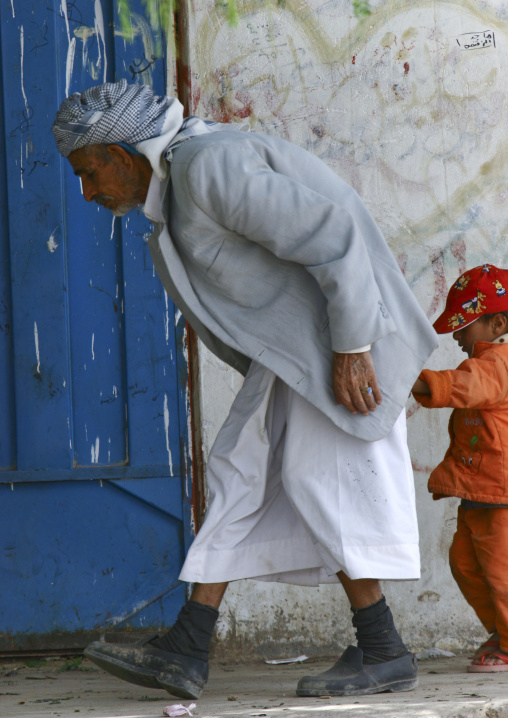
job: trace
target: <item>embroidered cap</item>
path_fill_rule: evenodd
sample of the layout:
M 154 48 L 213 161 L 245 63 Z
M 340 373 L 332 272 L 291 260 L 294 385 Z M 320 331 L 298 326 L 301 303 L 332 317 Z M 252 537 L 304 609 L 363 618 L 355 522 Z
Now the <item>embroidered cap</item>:
M 433 325 L 437 333 L 442 334 L 454 332 L 466 326 L 485 314 L 508 311 L 508 270 L 498 268 L 490 264 L 485 264 L 467 271 L 459 277 L 450 289 L 447 297 L 445 309 Z

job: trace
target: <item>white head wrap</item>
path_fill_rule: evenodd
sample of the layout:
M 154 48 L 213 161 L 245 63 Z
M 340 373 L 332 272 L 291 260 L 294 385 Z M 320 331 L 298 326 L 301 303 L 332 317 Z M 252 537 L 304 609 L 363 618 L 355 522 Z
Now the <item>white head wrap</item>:
M 170 160 L 173 148 L 193 136 L 216 130 L 229 129 L 247 129 L 246 125 L 216 123 L 203 121 L 196 117 L 183 118 L 183 107 L 177 99 L 164 96 L 156 96 L 147 85 L 130 85 L 123 79 L 115 83 L 107 83 L 90 88 L 82 93 L 73 93 L 61 104 L 52 127 L 58 150 L 65 158 L 74 150 L 88 145 L 126 143 L 147 157 L 159 179 L 163 180 L 168 173 L 164 159 Z
M 156 96 L 147 85 L 130 85 L 123 79 L 116 83 L 108 83 L 90 88 L 82 93 L 73 93 L 61 104 L 52 128 L 59 152 L 66 158 L 73 150 L 92 144 L 111 144 L 117 142 L 123 142 L 134 145 L 141 141 L 159 136 L 169 116 L 176 134 L 183 121 L 183 108 L 180 102 L 174 98 Z

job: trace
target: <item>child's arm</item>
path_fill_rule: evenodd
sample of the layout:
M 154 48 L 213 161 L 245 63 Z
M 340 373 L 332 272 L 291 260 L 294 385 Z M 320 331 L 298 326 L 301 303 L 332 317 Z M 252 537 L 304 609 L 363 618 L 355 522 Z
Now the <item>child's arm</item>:
M 428 384 L 419 377 L 415 382 L 412 388 L 412 392 L 417 394 L 426 395 L 430 395 L 430 389 Z
M 484 359 L 480 358 L 467 359 L 455 370 L 449 370 L 435 371 L 427 369 L 423 370 L 413 388 L 414 398 L 425 407 L 430 408 L 446 407 L 459 408 L 492 409 L 508 401 L 508 385 L 506 367 L 504 363 L 491 356 Z
M 452 387 L 450 371 L 436 371 L 423 369 L 412 388 L 412 393 L 415 399 L 426 408 L 435 408 L 449 406 L 451 395 Z

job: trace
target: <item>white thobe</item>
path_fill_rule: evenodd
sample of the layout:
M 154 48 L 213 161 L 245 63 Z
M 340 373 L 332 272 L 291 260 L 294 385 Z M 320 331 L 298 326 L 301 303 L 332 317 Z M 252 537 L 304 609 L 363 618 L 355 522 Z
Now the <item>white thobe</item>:
M 222 582 L 245 578 L 309 585 L 337 582 L 337 572 L 342 570 L 351 578 L 418 579 L 420 569 L 414 483 L 406 436 L 405 413 L 401 415 L 388 435 L 379 441 L 367 442 L 345 433 L 315 407 L 261 365 L 253 363 L 210 452 L 207 469 L 209 504 L 205 520 L 190 549 L 180 576 L 183 581 L 205 583 Z

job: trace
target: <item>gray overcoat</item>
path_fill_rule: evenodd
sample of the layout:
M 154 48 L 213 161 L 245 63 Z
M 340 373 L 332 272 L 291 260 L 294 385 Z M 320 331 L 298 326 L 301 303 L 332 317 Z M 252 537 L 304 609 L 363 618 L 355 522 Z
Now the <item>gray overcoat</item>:
M 168 180 L 162 185 L 161 210 L 167 224 L 151 236 L 149 245 L 155 268 L 167 292 L 208 348 L 223 360 L 245 375 L 251 360 L 263 364 L 332 419 L 344 431 L 367 441 L 378 440 L 387 434 L 403 408 L 415 378 L 438 341 L 436 334 L 413 296 L 380 231 L 356 193 L 316 156 L 285 140 L 256 133 L 220 131 L 194 137 L 174 150 Z M 354 415 L 335 402 L 331 379 L 332 353 L 370 345 L 384 403 L 368 416 Z

